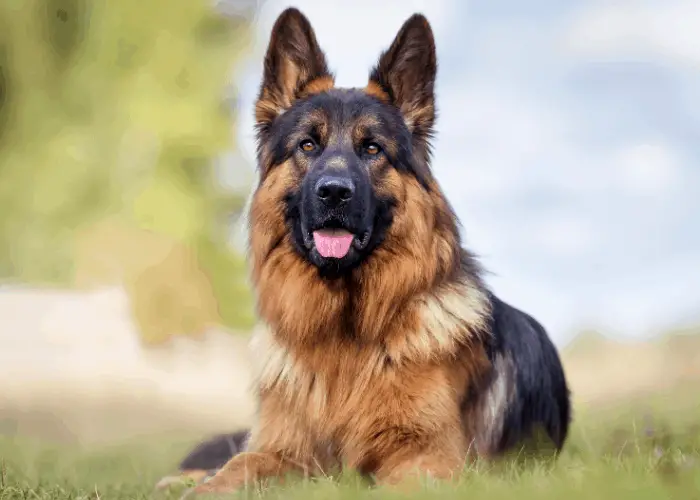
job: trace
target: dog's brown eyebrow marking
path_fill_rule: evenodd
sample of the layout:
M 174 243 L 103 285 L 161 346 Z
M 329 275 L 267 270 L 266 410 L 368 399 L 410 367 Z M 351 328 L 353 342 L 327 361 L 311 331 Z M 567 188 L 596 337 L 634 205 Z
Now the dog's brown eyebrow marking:
M 364 90 L 367 94 L 376 98 L 385 103 L 389 103 L 390 99 L 389 95 L 383 90 L 379 84 L 371 80 L 366 86 Z
M 356 125 L 356 129 L 360 129 L 363 131 L 368 131 L 373 128 L 381 127 L 381 120 L 377 115 L 369 113 L 362 113 L 357 118 Z
M 315 108 L 307 111 L 298 121 L 298 125 L 302 127 L 319 127 L 326 126 L 328 118 L 325 113 L 323 109 L 319 108 Z
M 363 116 L 358 119 L 356 126 L 352 129 L 352 138 L 354 142 L 359 142 L 363 140 L 372 138 L 377 135 L 377 129 L 380 124 L 379 120 L 373 116 Z
M 317 141 L 323 141 L 327 139 L 329 132 L 328 118 L 325 112 L 321 109 L 311 109 L 298 121 L 296 131 L 290 135 L 290 140 L 294 141 L 298 140 L 300 136 L 301 131 L 302 135 L 311 134 L 312 138 Z

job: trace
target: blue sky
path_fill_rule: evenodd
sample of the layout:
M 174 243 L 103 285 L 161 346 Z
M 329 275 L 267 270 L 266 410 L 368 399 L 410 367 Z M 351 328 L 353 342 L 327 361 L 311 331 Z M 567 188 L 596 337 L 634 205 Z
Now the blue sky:
M 298 6 L 310 19 L 342 86 L 363 86 L 370 68 L 410 13 L 423 12 L 433 24 L 438 50 L 438 131 L 433 169 L 462 221 L 466 244 L 480 255 L 489 272 L 488 282 L 504 299 L 538 317 L 559 345 L 580 327 L 593 326 L 624 337 L 646 336 L 660 328 L 700 320 L 700 34 L 696 27 L 700 6 L 698 0 L 577 1 L 555 0 L 353 0 L 298 0 L 292 3 L 269 0 L 260 7 L 253 56 L 237 74 L 242 89 L 242 113 L 238 139 L 250 166 L 254 161 L 252 108 L 261 72 L 262 57 L 274 19 L 288 5 Z

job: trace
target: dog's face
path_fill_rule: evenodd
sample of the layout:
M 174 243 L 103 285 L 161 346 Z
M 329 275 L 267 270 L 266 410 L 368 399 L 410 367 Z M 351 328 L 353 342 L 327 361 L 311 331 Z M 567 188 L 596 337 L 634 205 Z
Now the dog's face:
M 336 276 L 347 272 L 362 262 L 383 240 L 392 220 L 392 209 L 395 202 L 390 193 L 381 193 L 378 184 L 384 171 L 396 165 L 401 169 L 406 160 L 399 157 L 410 143 L 410 136 L 398 110 L 378 102 L 363 91 L 332 89 L 299 102 L 277 120 L 273 129 L 273 137 L 281 142 L 280 149 L 289 156 L 299 174 L 299 186 L 288 193 L 286 211 L 287 219 L 297 251 L 317 267 L 326 276 Z
M 265 60 L 264 76 L 256 108 L 260 181 L 258 191 L 265 189 L 269 209 L 266 217 L 284 218 L 284 229 L 298 254 L 317 268 L 324 277 L 335 278 L 345 275 L 364 262 L 384 242 L 393 223 L 397 204 L 411 202 L 400 197 L 399 181 L 409 175 L 426 191 L 430 189 L 429 141 L 435 116 L 433 90 L 436 68 L 434 41 L 428 22 L 421 15 L 414 15 L 402 27 L 389 50 L 382 54 L 364 89 L 334 89 L 333 79 L 308 20 L 297 9 L 287 9 L 276 21 Z M 270 221 L 271 225 L 281 231 L 280 221 Z

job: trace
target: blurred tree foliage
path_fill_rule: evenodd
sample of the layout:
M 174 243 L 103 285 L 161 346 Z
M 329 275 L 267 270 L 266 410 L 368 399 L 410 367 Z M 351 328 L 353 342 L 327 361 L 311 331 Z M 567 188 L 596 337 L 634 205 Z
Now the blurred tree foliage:
M 250 16 L 221 16 L 206 0 L 1 0 L 0 5 L 0 279 L 41 285 L 82 286 L 122 283 L 131 295 L 134 312 L 147 342 L 159 342 L 171 335 L 195 333 L 219 323 L 237 330 L 247 328 L 254 321 L 244 259 L 228 245 L 231 217 L 242 209 L 245 194 L 221 187 L 215 180 L 215 158 L 234 147 L 233 113 L 224 103 L 224 90 L 234 64 L 246 48 Z

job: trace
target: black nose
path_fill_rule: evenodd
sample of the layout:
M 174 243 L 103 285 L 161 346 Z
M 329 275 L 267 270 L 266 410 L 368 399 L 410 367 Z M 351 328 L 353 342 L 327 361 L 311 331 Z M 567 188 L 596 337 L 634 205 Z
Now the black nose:
M 355 188 L 351 179 L 346 177 L 330 176 L 322 176 L 316 184 L 316 195 L 323 203 L 330 207 L 336 207 L 349 201 L 354 194 Z

